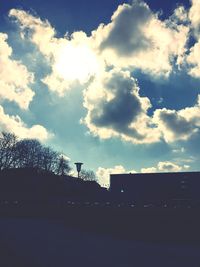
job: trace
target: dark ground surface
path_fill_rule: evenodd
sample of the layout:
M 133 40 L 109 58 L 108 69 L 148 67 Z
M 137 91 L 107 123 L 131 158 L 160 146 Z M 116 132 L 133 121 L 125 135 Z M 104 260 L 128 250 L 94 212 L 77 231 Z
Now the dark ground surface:
M 59 267 L 78 267 L 82 266 L 93 267 L 146 267 L 200 267 L 200 242 L 164 242 L 136 241 L 106 234 L 92 232 L 71 227 L 61 220 L 51 220 L 39 218 L 0 218 L 0 267 Z

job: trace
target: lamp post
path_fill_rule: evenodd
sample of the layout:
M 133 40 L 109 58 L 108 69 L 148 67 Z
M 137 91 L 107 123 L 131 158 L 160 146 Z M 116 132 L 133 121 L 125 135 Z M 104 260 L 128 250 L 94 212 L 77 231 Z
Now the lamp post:
M 80 178 L 81 165 L 82 167 L 83 163 L 79 162 L 75 162 L 77 163 L 73 163 L 77 166 L 76 167 L 78 174 L 78 178 Z

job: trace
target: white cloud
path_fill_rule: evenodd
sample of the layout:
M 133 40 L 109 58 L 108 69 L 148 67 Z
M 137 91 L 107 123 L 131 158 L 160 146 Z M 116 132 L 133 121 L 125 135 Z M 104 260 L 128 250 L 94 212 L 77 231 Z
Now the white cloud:
M 66 39 L 58 39 L 58 44 L 55 48 L 55 50 L 53 53 L 53 61 L 52 70 L 51 74 L 44 78 L 43 82 L 48 85 L 49 89 L 53 91 L 57 91 L 62 96 L 66 90 L 69 90 L 77 83 L 85 85 L 99 70 L 100 64 L 95 54 L 92 50 L 89 43 L 88 39 L 85 33 L 81 32 L 77 32 L 71 35 L 70 40 Z
M 29 86 L 34 81 L 34 77 L 20 61 L 14 60 L 11 58 L 12 54 L 12 48 L 8 45 L 7 40 L 8 37 L 7 34 L 0 33 L 0 99 L 5 99 L 16 102 L 19 106 L 19 107 L 23 109 L 27 109 L 34 95 L 34 93 Z
M 38 139 L 42 141 L 44 141 L 51 137 L 52 136 L 43 126 L 39 125 L 33 125 L 32 127 L 28 128 L 26 124 L 22 121 L 20 117 L 16 115 L 14 116 L 10 116 L 6 114 L 5 114 L 4 110 L 2 106 L 0 106 L 0 131 L 5 131 L 10 132 L 15 134 L 20 138 L 33 138 Z
M 142 1 L 134 0 L 132 4 L 126 4 L 120 5 L 111 17 L 111 22 L 106 25 L 102 24 L 88 36 L 83 32 L 75 32 L 60 38 L 56 37 L 56 30 L 52 27 L 48 21 L 44 21 L 23 10 L 13 9 L 10 11 L 9 15 L 17 20 L 20 26 L 23 38 L 28 37 L 38 48 L 48 61 L 52 71 L 42 80 L 51 90 L 57 92 L 60 96 L 73 87 L 75 83 L 86 84 L 92 77 L 105 70 L 106 66 L 112 66 L 132 71 L 138 68 L 154 76 L 168 76 L 173 67 L 173 63 L 181 64 L 185 53 L 189 30 L 187 26 L 173 22 L 169 20 L 161 21 L 157 15 L 152 12 L 147 4 Z M 183 16 L 184 11 L 180 9 L 175 16 Z
M 42 79 L 52 92 L 53 90 L 62 96 L 68 90 L 78 83 L 87 87 L 84 91 L 84 106 L 87 110 L 87 116 L 82 120 L 92 134 L 101 138 L 119 137 L 124 140 L 139 144 L 146 144 L 158 142 L 163 138 L 167 142 L 173 142 L 177 140 L 187 140 L 199 130 L 200 104 L 180 110 L 159 109 L 154 112 L 152 116 L 148 114 L 151 104 L 148 98 L 140 95 L 140 90 L 135 79 L 131 76 L 131 72 L 138 68 L 155 76 L 167 76 L 172 72 L 174 63 L 180 66 L 185 61 L 191 65 L 190 74 L 196 77 L 200 76 L 200 46 L 198 42 L 191 49 L 189 55 L 185 56 L 189 32 L 188 19 L 188 13 L 182 5 L 175 9 L 174 13 L 168 20 L 162 21 L 159 16 L 151 11 L 148 5 L 141 1 L 135 0 L 130 4 L 120 5 L 111 18 L 111 22 L 106 25 L 102 24 L 88 37 L 84 32 L 74 32 L 71 36 L 67 35 L 61 38 L 56 37 L 56 31 L 49 23 L 22 10 L 12 9 L 9 14 L 18 21 L 24 38 L 28 37 L 35 44 L 51 66 L 51 73 Z M 199 1 L 193 0 L 193 5 L 189 12 L 189 17 L 192 25 L 197 28 L 198 22 L 198 15 L 196 11 Z
M 141 173 L 156 173 L 157 172 L 157 168 L 155 167 L 150 167 L 146 168 L 143 168 L 141 169 Z
M 196 33 L 198 33 L 200 29 L 200 11 L 199 13 L 200 7 L 200 1 L 198 0 L 191 0 L 191 4 L 192 4 L 190 9 L 189 12 L 189 18 L 191 22 L 192 26 Z
M 139 94 L 139 88 L 135 79 L 130 76 L 130 73 L 115 69 L 108 72 L 103 73 L 102 76 L 97 77 L 85 91 L 84 94 L 84 106 L 88 111 L 86 118 L 83 121 L 94 135 L 97 135 L 104 139 L 112 137 L 119 137 L 127 141 L 130 141 L 134 143 L 150 143 L 159 141 L 160 134 L 151 122 L 151 118 L 147 114 L 147 110 L 151 107 L 151 103 L 147 97 L 141 97 Z
M 178 6 L 174 11 L 173 14 L 170 19 L 176 23 L 188 23 L 188 12 L 183 5 Z
M 193 47 L 191 47 L 188 56 L 186 58 L 186 62 L 189 64 L 188 69 L 188 73 L 192 76 L 196 78 L 200 78 L 200 38 L 199 36 L 199 40 L 195 43 Z
M 196 41 L 192 47 L 190 47 L 189 52 L 185 59 L 186 63 L 188 64 L 187 69 L 188 67 L 188 72 L 191 76 L 196 78 L 200 78 L 200 1 L 198 0 L 191 0 L 191 7 L 189 10 L 189 18 L 191 25 L 191 33 L 195 39 Z
M 151 106 L 150 100 L 146 97 L 140 97 L 140 90 L 135 79 L 131 77 L 129 72 L 116 69 L 114 69 L 108 72 L 102 73 L 102 76 L 96 77 L 84 93 L 84 107 L 89 111 L 83 121 L 87 126 L 92 134 L 103 139 L 114 137 L 119 137 L 124 140 L 139 144 L 160 142 L 162 137 L 166 142 L 171 143 L 180 140 L 187 140 L 199 131 L 200 125 L 200 95 L 198 98 L 197 102 L 193 107 L 189 107 L 179 110 L 172 110 L 164 108 L 155 110 L 152 116 L 148 116 L 148 111 Z
M 164 162 L 159 162 L 157 167 L 158 169 L 158 171 L 165 172 L 177 172 L 181 171 L 183 167 L 178 165 L 178 164 L 173 163 L 173 162 L 166 161 Z
M 182 157 L 178 158 L 174 158 L 174 161 L 177 162 L 185 164 L 189 164 L 190 162 L 190 164 L 195 162 L 197 159 L 195 157 L 191 156 L 187 156 L 187 158 Z M 186 166 L 188 165 L 183 165 Z
M 39 48 L 42 53 L 48 56 L 52 55 L 51 54 L 54 49 L 55 44 L 52 40 L 55 34 L 55 30 L 51 26 L 47 20 L 43 21 L 39 18 L 34 17 L 34 16 L 27 12 L 23 10 L 15 9 L 11 9 L 9 13 L 9 16 L 16 19 L 16 22 L 19 22 L 20 27 L 23 33 L 24 33 L 23 38 L 27 37 L 27 36 L 31 38 L 32 42 L 36 44 Z M 31 30 L 29 31 L 25 31 L 29 29 Z
M 96 173 L 97 178 L 100 185 L 105 187 L 109 187 L 110 183 L 110 174 L 114 174 L 129 173 L 135 173 L 135 171 L 134 170 L 130 171 L 126 171 L 124 167 L 121 165 L 117 165 L 112 168 L 107 168 L 99 167 Z
M 190 165 L 183 165 L 183 167 L 185 170 L 190 169 Z
M 187 170 L 191 167 L 188 165 L 180 165 L 173 162 L 167 161 L 162 161 L 164 162 L 159 162 L 156 167 L 143 168 L 141 169 L 141 173 L 148 173 L 165 172 L 177 172 Z
M 198 132 L 199 132 L 200 124 L 200 96 L 198 96 L 198 100 L 196 105 L 192 107 L 188 107 L 184 109 L 176 111 L 177 110 L 169 110 L 165 108 L 156 110 L 154 113 L 153 117 L 153 121 L 156 125 L 158 129 L 162 134 L 163 137 L 165 141 L 169 142 L 173 142 L 177 140 L 187 140 L 194 134 Z
M 96 175 L 99 183 L 101 186 L 108 187 L 110 186 L 110 175 L 113 174 L 119 174 L 132 173 L 136 173 L 136 171 L 134 170 L 128 171 L 121 165 L 117 165 L 112 168 L 107 168 L 99 167 L 97 171 L 96 170 Z M 153 167 L 143 168 L 141 169 L 141 173 L 147 173 L 166 172 L 176 172 L 188 170 L 191 167 L 188 165 L 180 165 L 173 162 L 168 161 L 164 161 L 162 162 L 158 162 L 157 166 Z
M 174 153 L 184 153 L 185 152 L 185 148 L 183 147 L 179 148 L 175 148 L 171 151 Z
M 142 1 L 134 0 L 132 4 L 126 4 L 120 5 L 113 15 L 110 23 L 106 25 L 102 24 L 92 34 L 97 47 L 99 47 L 107 63 L 116 67 L 125 68 L 131 70 L 138 68 L 152 75 L 160 76 L 161 75 L 168 76 L 173 68 L 173 62 L 180 64 L 186 51 L 186 44 L 188 39 L 189 27 L 182 24 L 177 24 L 169 20 L 163 21 L 159 19 L 158 14 L 154 14 L 150 9 L 148 5 Z
M 66 91 L 71 89 L 75 83 L 86 84 L 92 76 L 98 72 L 99 68 L 101 68 L 101 64 L 92 48 L 88 36 L 83 32 L 74 32 L 70 37 L 68 34 L 62 38 L 57 38 L 55 29 L 50 24 L 48 21 L 43 21 L 39 18 L 33 16 L 27 12 L 22 10 L 12 9 L 9 13 L 11 17 L 15 17 L 20 24 L 22 32 L 28 31 L 28 35 L 30 39 L 38 48 L 48 61 L 51 68 L 51 73 L 42 80 L 49 88 L 51 90 L 56 92 L 62 96 Z

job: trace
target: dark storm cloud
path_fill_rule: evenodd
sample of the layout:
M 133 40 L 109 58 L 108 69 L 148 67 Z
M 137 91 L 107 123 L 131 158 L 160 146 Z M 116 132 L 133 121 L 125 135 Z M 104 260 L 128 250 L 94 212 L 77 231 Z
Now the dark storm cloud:
M 177 112 L 162 110 L 160 113 L 160 118 L 165 125 L 170 130 L 176 135 L 186 135 L 191 134 L 194 129 L 194 125 L 191 121 L 187 121 L 184 117 L 179 116 Z
M 102 41 L 100 48 L 103 49 L 107 48 L 111 48 L 115 49 L 118 54 L 122 56 L 128 56 L 131 54 L 145 50 L 150 46 L 150 40 L 146 38 L 142 30 L 145 25 L 151 18 L 152 14 L 148 6 L 143 2 L 133 1 L 132 5 L 125 4 L 121 6 L 121 10 L 117 16 L 112 19 L 112 27 L 106 39 Z
M 140 140 L 142 137 L 137 131 L 129 127 L 131 123 L 135 121 L 142 111 L 141 100 L 138 95 L 137 86 L 135 80 L 125 77 L 120 73 L 115 73 L 112 78 L 106 81 L 104 85 L 107 90 L 113 94 L 113 98 L 109 101 L 106 101 L 106 99 L 102 99 L 96 109 L 94 109 L 91 115 L 91 121 L 95 126 L 100 127 L 104 127 L 112 129 L 120 133 L 135 137 Z

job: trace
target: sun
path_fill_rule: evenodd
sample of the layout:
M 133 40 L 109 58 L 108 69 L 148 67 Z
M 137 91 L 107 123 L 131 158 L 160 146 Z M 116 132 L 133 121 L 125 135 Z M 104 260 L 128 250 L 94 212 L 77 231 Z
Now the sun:
M 56 61 L 54 68 L 58 75 L 62 78 L 66 80 L 72 81 L 77 80 L 81 83 L 84 83 L 88 81 L 90 77 L 94 75 L 98 72 L 99 66 L 97 58 L 94 52 L 86 45 L 81 44 L 77 45 L 75 45 L 68 43 L 65 47 L 61 49 Z

